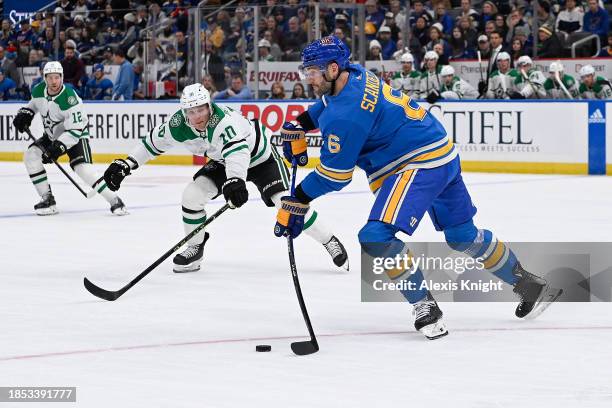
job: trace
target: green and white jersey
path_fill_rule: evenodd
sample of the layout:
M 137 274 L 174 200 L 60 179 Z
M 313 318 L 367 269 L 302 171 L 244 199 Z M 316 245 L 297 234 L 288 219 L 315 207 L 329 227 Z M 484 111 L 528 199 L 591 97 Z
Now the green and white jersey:
M 83 109 L 83 102 L 73 89 L 64 85 L 59 93 L 54 96 L 49 96 L 46 87 L 46 83 L 42 81 L 32 89 L 31 99 L 27 105 L 28 108 L 41 115 L 45 133 L 51 140 L 59 140 L 68 148 L 77 144 L 82 137 L 89 137 L 87 117 Z
M 536 69 L 531 69 L 525 73 L 527 78 L 524 77 L 520 70 L 516 70 L 517 72 L 513 86 L 515 90 L 523 95 L 527 99 L 541 99 L 546 98 L 546 92 L 544 88 L 544 83 L 546 79 L 542 72 Z
M 602 77 L 597 76 L 594 81 L 592 87 L 588 87 L 583 83 L 580 84 L 579 89 L 579 95 L 584 99 L 612 99 L 612 87 L 609 81 Z
M 566 89 L 571 96 L 571 98 L 567 95 L 555 78 L 551 77 L 547 78 L 544 84 L 544 88 L 546 92 L 547 98 L 554 99 L 579 99 L 579 95 L 578 88 L 577 84 L 574 78 L 570 75 L 564 74 L 560 79 Z
M 189 124 L 186 117 L 180 108 L 169 120 L 153 128 L 140 144 L 133 149 L 129 155 L 140 166 L 153 158 L 163 154 L 174 146 L 182 145 L 195 155 L 206 156 L 210 159 L 225 164 L 227 178 L 236 177 L 246 180 L 248 169 L 262 163 L 270 156 L 272 147 L 269 138 L 267 129 L 257 121 L 248 120 L 239 112 L 234 111 L 230 108 L 211 103 L 211 115 L 205 131 L 200 132 Z
M 419 89 L 419 98 L 425 98 L 434 90 L 440 91 L 442 85 L 440 76 L 441 66 L 438 66 L 434 72 L 426 71 L 421 74 Z
M 514 89 L 514 85 L 513 85 L 517 75 L 520 75 L 516 70 L 512 69 L 504 74 L 498 70 L 493 71 L 490 76 L 487 90 L 486 95 L 486 99 L 510 99 L 509 92 Z
M 406 74 L 401 71 L 395 73 L 391 79 L 391 84 L 392 88 L 401 90 L 404 93 L 411 97 L 417 97 L 419 92 L 420 81 L 421 75 L 418 71 L 413 70 Z
M 450 85 L 443 84 L 440 90 L 442 98 L 447 99 L 477 99 L 479 95 L 477 90 L 474 87 L 464 80 L 460 79 L 458 76 L 454 76 L 450 84 Z

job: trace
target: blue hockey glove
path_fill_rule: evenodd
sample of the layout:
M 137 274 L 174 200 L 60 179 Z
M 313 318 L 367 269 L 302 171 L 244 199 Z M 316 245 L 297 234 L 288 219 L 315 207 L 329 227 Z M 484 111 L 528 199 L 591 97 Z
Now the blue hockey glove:
M 278 211 L 277 216 L 277 221 L 274 230 L 274 234 L 278 237 L 285 236 L 289 236 L 292 238 L 299 236 L 303 229 L 305 216 L 309 208 L 309 204 L 302 203 L 292 196 L 284 196 L 281 200 L 281 207 Z
M 283 152 L 284 156 L 289 162 L 293 162 L 294 157 L 298 166 L 304 166 L 308 163 L 307 144 L 305 134 L 305 130 L 298 124 L 289 122 L 285 122 L 281 129 L 281 138 L 283 146 Z

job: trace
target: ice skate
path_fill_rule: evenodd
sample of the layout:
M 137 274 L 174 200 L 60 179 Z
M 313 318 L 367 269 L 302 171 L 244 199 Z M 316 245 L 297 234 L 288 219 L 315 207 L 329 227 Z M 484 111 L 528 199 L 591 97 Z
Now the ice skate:
M 524 270 L 518 262 L 514 271 L 514 275 L 518 277 L 519 281 L 515 285 L 513 291 L 520 297 L 520 301 L 515 311 L 515 315 L 520 318 L 526 318 L 533 319 L 539 315 L 563 294 L 563 290 L 550 287 L 545 279 L 539 277 Z
M 200 270 L 200 266 L 203 256 L 203 252 L 206 241 L 209 239 L 209 233 L 206 231 L 203 243 L 188 246 L 182 253 L 176 255 L 173 260 L 174 264 L 173 272 L 180 273 L 195 272 Z
M 347 253 L 344 247 L 340 241 L 333 235 L 332 238 L 325 244 L 323 244 L 325 248 L 332 258 L 333 261 L 336 266 L 342 268 L 347 271 L 349 270 L 349 263 Z
M 41 201 L 34 206 L 35 211 L 37 215 L 41 216 L 52 215 L 59 213 L 56 208 L 56 202 L 51 192 L 49 192 L 42 197 Z
M 428 294 L 426 298 L 414 304 L 413 314 L 415 315 L 415 329 L 425 335 L 428 339 L 433 340 L 447 335 L 448 331 L 445 324 L 442 319 L 443 314 L 436 301 Z
M 129 213 L 126 208 L 125 205 L 122 200 L 118 197 L 117 197 L 113 204 L 111 204 L 110 210 L 113 215 L 120 216 L 128 215 Z

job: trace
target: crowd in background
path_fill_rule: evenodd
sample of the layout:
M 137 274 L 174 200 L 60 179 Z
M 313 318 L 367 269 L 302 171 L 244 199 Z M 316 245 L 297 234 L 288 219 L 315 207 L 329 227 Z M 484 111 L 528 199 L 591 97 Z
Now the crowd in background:
M 186 0 L 61 0 L 48 9 L 16 24 L 4 19 L 0 29 L 0 98 L 27 98 L 29 90 L 18 71 L 20 67 L 42 67 L 47 60 L 59 60 L 64 68 L 65 80 L 87 99 L 136 99 L 145 97 L 143 70 L 145 63 L 155 63 L 156 80 L 173 84 L 168 90 L 168 97 L 176 95 L 197 68 L 202 70 L 204 84 L 217 99 L 247 99 L 255 96 L 245 83 L 244 62 L 253 60 L 257 46 L 260 61 L 299 61 L 301 50 L 314 35 L 313 0 L 285 0 L 237 1 L 230 7 L 215 11 L 222 2 L 211 0 L 206 5 L 200 38 L 202 61 L 190 61 L 194 37 L 189 24 L 187 9 L 199 2 Z M 539 57 L 556 58 L 568 56 L 568 45 L 573 40 L 593 33 L 603 41 L 600 56 L 612 57 L 612 41 L 609 12 L 603 0 L 539 0 L 532 2 L 521 0 L 412 0 L 407 14 L 405 1 L 348 0 L 343 3 L 365 3 L 365 26 L 358 27 L 353 10 L 324 7 L 320 8 L 320 35 L 336 35 L 355 50 L 359 47 L 357 32 L 364 31 L 368 60 L 399 60 L 406 52 L 412 56 L 414 69 L 422 70 L 425 53 L 432 51 L 438 55 L 437 64 L 441 67 L 455 60 L 475 58 L 478 52 L 486 60 L 499 47 L 510 55 L 512 65 L 523 55 L 533 55 L 535 46 Z M 287 91 L 279 81 L 273 85 L 268 97 L 276 99 L 305 97 L 308 91 L 300 84 Z M 108 65 L 121 65 L 114 84 L 105 74 Z M 254 22 L 253 4 L 261 4 L 259 21 Z M 260 41 L 254 44 L 254 32 L 257 28 Z M 85 66 L 93 66 L 92 73 L 86 73 Z M 56 24 L 60 30 L 56 39 Z M 534 34 L 532 27 L 539 27 Z

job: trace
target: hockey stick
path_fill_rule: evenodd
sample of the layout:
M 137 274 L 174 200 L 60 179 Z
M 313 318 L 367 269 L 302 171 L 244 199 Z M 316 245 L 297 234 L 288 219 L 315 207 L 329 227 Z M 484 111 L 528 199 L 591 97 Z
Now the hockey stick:
M 316 352 L 320 349 L 306 308 L 301 289 L 298 276 L 294 253 L 293 240 L 288 234 L 287 236 L 288 250 L 290 265 L 293 281 L 299 304 L 301 310 L 310 336 L 310 340 L 291 343 L 291 350 L 297 355 L 308 355 Z M 297 171 L 297 167 L 295 159 L 292 162 L 291 196 L 293 196 L 295 192 L 295 183 Z
M 573 99 L 573 98 L 561 80 L 560 75 L 558 71 L 555 71 L 554 76 L 557 82 L 565 94 L 569 99 Z
M 171 255 L 179 249 L 193 237 L 228 209 L 231 207 L 227 203 L 217 211 L 204 222 L 182 239 L 147 268 L 126 285 L 122 288 L 116 291 L 109 291 L 101 288 L 92 283 L 85 276 L 84 281 L 84 286 L 89 292 L 95 296 L 108 301 L 112 301 L 116 300 L 147 275 Z
M 67 172 L 56 160 L 51 160 L 68 179 L 78 190 L 83 196 L 87 198 L 91 198 L 96 195 L 97 191 L 94 189 L 86 193 L 75 181 Z M 35 142 L 37 141 L 32 134 L 29 128 L 25 128 L 25 132 L 31 140 Z M 50 157 L 48 152 L 43 146 L 36 144 L 36 145 L 46 156 Z
M 479 68 L 481 82 L 485 80 L 484 79 L 482 69 L 482 61 L 481 54 L 480 50 L 477 50 L 477 53 Z M 480 95 L 479 93 L 479 97 L 476 99 L 479 99 L 484 98 L 484 94 Z

